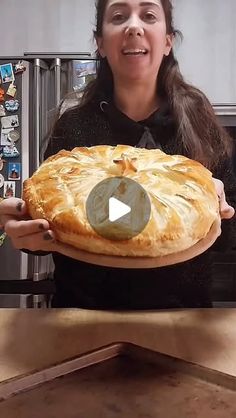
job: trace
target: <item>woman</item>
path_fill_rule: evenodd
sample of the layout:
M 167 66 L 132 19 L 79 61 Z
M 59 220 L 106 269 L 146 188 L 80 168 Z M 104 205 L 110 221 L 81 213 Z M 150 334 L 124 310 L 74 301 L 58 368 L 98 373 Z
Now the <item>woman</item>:
M 173 27 L 172 18 L 172 6 L 169 0 L 154 0 L 150 2 L 135 0 L 126 0 L 122 3 L 116 0 L 97 0 L 97 25 L 95 34 L 98 47 L 98 55 L 100 62 L 97 79 L 89 85 L 84 95 L 81 105 L 65 112 L 57 122 L 51 136 L 45 157 L 54 154 L 63 148 L 69 150 L 76 146 L 89 146 L 101 144 L 127 144 L 140 147 L 155 148 L 159 147 L 168 154 L 183 154 L 201 162 L 213 172 L 220 201 L 221 217 L 231 219 L 235 210 L 226 202 L 225 195 L 232 206 L 236 204 L 236 182 L 230 167 L 230 141 L 226 133 L 219 125 L 210 104 L 203 93 L 186 83 L 180 73 L 172 48 L 176 32 Z M 57 291 L 53 301 L 53 307 L 78 307 L 104 309 L 147 309 L 193 307 L 210 307 L 210 272 L 211 262 L 210 251 L 190 261 L 178 265 L 156 269 L 141 270 L 135 269 L 131 270 L 100 267 L 77 261 L 58 254 L 53 254 L 55 265 L 55 278 Z M 49 252 L 54 236 L 46 220 L 23 220 L 26 215 L 25 203 L 18 199 L 10 199 L 1 203 L 0 208 L 2 222 L 15 247 L 32 251 L 40 250 Z M 229 234 L 233 232 L 233 222 L 227 220 L 227 229 L 217 241 L 216 246 L 222 246 L 231 239 Z

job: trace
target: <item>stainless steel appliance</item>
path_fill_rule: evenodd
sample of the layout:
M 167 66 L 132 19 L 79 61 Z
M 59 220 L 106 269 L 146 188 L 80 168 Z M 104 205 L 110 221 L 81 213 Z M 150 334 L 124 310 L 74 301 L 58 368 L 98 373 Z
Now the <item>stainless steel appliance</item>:
M 8 143 L 3 141 L 0 152 L 4 161 L 3 167 L 0 172 L 6 183 L 9 179 L 9 170 L 10 164 L 17 164 L 21 171 L 19 180 L 11 179 L 10 187 L 14 187 L 14 191 L 9 194 L 20 198 L 22 191 L 23 181 L 33 173 L 40 163 L 45 145 L 47 136 L 54 121 L 58 106 L 63 98 L 67 97 L 61 110 L 62 111 L 78 102 L 84 87 L 87 83 L 96 74 L 96 60 L 92 58 L 90 53 L 76 54 L 39 54 L 27 53 L 22 57 L 0 57 L 0 73 L 12 68 L 14 81 L 10 77 L 8 82 L 2 77 L 0 87 L 4 92 L 3 99 L 0 103 L 5 109 L 5 114 L 0 118 L 1 122 L 5 116 L 18 115 L 19 127 L 13 129 L 18 131 L 20 138 L 14 144 L 19 155 L 6 158 L 2 155 Z M 0 285 L 5 281 L 21 280 L 30 279 L 37 281 L 47 278 L 53 268 L 51 256 L 37 257 L 14 249 L 8 237 L 1 230 L 2 244 L 0 248 Z M 44 306 L 45 298 L 40 296 L 24 295 L 14 295 L 0 294 L 0 307 L 32 307 Z M 19 101 L 19 108 L 13 112 L 7 112 L 5 104 L 10 99 Z M 7 93 L 10 85 L 16 86 L 16 93 L 14 97 L 10 97 Z M 26 70 L 14 74 L 14 70 L 19 63 Z M 6 185 L 0 188 L 0 197 L 4 197 L 5 189 Z M 1 131 L 4 123 L 1 123 Z

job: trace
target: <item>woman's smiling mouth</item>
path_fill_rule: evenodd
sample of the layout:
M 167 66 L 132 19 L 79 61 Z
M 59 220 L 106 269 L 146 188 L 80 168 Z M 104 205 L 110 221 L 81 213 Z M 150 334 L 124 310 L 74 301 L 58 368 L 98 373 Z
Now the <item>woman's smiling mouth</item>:
M 127 56 L 128 55 L 134 56 L 141 55 L 145 55 L 149 52 L 148 51 L 147 49 L 139 48 L 126 48 L 122 50 L 122 54 Z

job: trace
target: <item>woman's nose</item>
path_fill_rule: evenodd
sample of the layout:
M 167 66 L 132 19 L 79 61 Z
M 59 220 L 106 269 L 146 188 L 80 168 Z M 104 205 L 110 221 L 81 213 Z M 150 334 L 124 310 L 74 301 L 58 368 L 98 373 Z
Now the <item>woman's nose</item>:
M 136 27 L 131 27 L 127 28 L 126 33 L 126 35 L 130 37 L 133 36 L 143 36 L 144 32 L 142 28 L 138 27 L 134 26 Z
M 135 18 L 129 20 L 126 30 L 126 35 L 129 36 L 142 36 L 144 35 L 144 31 L 141 25 L 139 20 Z

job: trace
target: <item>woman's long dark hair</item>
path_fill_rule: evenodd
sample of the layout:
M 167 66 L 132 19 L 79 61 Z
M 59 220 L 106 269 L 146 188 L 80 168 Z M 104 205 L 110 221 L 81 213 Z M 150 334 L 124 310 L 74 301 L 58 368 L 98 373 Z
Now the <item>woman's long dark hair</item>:
M 158 96 L 168 102 L 178 130 L 177 139 L 182 145 L 183 153 L 189 157 L 199 161 L 207 167 L 212 170 L 218 165 L 221 160 L 231 155 L 232 149 L 232 144 L 231 139 L 226 131 L 220 124 L 209 101 L 201 91 L 193 86 L 185 82 L 179 68 L 178 62 L 172 49 L 168 57 L 164 57 L 158 73 L 157 82 L 157 92 Z M 110 95 L 113 93 L 113 78 L 111 69 L 106 58 L 102 58 L 97 51 L 98 64 L 97 75 L 96 79 L 89 83 L 85 90 L 80 106 L 82 106 L 90 102 L 101 92 Z M 170 0 L 161 0 L 166 20 L 167 33 L 175 36 L 181 33 L 174 29 L 173 20 L 173 7 Z M 97 0 L 96 5 L 96 29 L 93 34 L 96 36 L 102 36 L 103 21 L 106 7 L 108 0 Z

